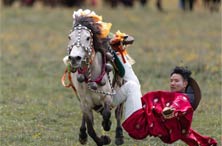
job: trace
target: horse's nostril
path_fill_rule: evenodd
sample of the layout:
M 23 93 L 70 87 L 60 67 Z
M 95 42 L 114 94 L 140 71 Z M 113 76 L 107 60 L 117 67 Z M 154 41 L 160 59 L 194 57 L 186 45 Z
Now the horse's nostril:
M 79 56 L 74 56 L 76 57 L 70 56 L 68 58 L 72 63 L 76 63 L 80 61 L 81 61 L 81 57 Z
M 77 60 L 75 61 L 80 61 L 82 59 L 80 58 L 82 57 L 78 56 L 74 58 Z

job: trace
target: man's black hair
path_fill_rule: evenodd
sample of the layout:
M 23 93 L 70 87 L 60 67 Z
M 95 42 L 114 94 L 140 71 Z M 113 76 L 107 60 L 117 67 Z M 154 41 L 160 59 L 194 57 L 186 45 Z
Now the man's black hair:
M 171 73 L 170 75 L 171 77 L 174 73 L 179 74 L 187 81 L 189 82 L 190 77 L 192 73 L 190 70 L 189 71 L 187 67 L 184 67 L 176 66 Z

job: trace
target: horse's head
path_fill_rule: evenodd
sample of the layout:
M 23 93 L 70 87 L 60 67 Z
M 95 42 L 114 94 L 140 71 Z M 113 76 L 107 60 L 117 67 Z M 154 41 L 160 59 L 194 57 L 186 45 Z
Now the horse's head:
M 90 29 L 89 29 L 85 26 L 83 26 L 79 24 L 73 28 L 73 31 L 69 34 L 68 38 L 69 38 L 68 48 L 69 58 L 71 65 L 74 68 L 78 68 L 83 67 L 84 63 L 85 65 L 89 63 L 90 63 L 91 60 L 95 52 L 94 53 L 93 42 L 93 34 Z
M 105 48 L 107 48 L 107 45 L 109 41 L 107 39 L 108 33 L 111 26 L 111 24 L 106 23 L 99 21 L 92 16 L 75 16 L 74 25 L 74 26 L 71 32 L 68 37 L 69 37 L 68 50 L 67 48 L 69 55 L 69 61 L 71 62 L 71 66 L 76 69 L 81 68 L 85 65 L 91 63 L 94 56 L 96 51 L 104 52 Z

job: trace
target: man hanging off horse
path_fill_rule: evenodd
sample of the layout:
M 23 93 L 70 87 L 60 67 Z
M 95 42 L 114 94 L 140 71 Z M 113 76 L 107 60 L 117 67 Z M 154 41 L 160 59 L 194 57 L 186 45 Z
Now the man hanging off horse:
M 158 137 L 165 143 L 170 144 L 178 140 L 181 140 L 190 146 L 198 146 L 196 145 L 205 146 L 216 146 L 217 144 L 216 140 L 210 137 L 204 136 L 201 135 L 192 129 L 191 127 L 193 112 L 197 107 L 200 101 L 201 97 L 201 92 L 199 87 L 197 83 L 191 76 L 191 71 L 186 68 L 182 67 L 175 67 L 170 75 L 170 91 L 155 91 L 146 93 L 142 98 L 142 107 L 131 115 L 123 122 L 123 126 L 130 136 L 136 139 L 142 139 L 149 135 L 153 136 Z
M 117 106 L 125 102 L 125 120 L 122 125 L 131 137 L 137 139 L 142 139 L 149 135 L 159 137 L 164 143 L 172 143 L 180 139 L 182 140 L 190 146 L 195 146 L 199 144 L 204 146 L 217 145 L 216 141 L 210 137 L 202 136 L 190 128 L 192 120 L 193 111 L 197 108 L 201 96 L 199 87 L 195 80 L 190 77 L 191 73 L 190 71 L 180 67 L 176 67 L 170 75 L 171 82 L 170 86 L 171 88 L 171 92 L 167 91 L 159 91 L 149 92 L 142 96 L 139 81 L 133 70 L 131 65 L 133 61 L 129 56 L 126 50 L 126 46 L 133 43 L 133 38 L 128 35 L 118 31 L 109 38 L 107 34 L 110 32 L 111 25 L 104 24 L 103 22 L 99 22 L 100 27 L 104 29 L 100 34 L 110 39 L 111 50 L 107 48 L 112 54 L 109 58 L 116 63 L 114 66 L 118 66 L 118 73 L 123 81 L 122 85 L 113 96 L 111 106 Z M 73 49 L 73 46 L 77 48 L 83 47 L 87 51 L 93 48 L 88 48 L 81 44 L 80 32 L 84 30 L 88 33 L 92 32 L 84 26 L 77 25 L 73 32 L 73 35 L 75 30 L 77 36 L 70 36 L 77 39 L 73 44 L 73 41 L 68 49 Z M 93 12 L 80 10 L 76 15 L 86 15 L 92 18 L 98 20 L 102 19 Z M 66 56 L 63 60 L 68 67 L 71 60 L 72 63 L 72 56 Z M 104 143 L 96 136 L 93 134 L 95 138 L 97 145 L 103 145 Z M 87 64 L 91 62 L 95 54 L 89 58 Z M 189 96 L 187 91 L 194 91 Z M 75 52 L 75 50 L 69 50 L 71 54 Z M 95 91 L 97 86 L 91 86 Z M 94 52 L 88 52 L 90 56 Z M 89 77 L 87 73 L 88 80 L 92 80 Z M 79 57 L 75 58 L 79 60 Z M 105 142 L 107 145 L 109 142 Z
M 139 96 L 141 95 L 139 82 L 134 72 L 131 67 L 130 63 L 131 58 L 129 56 L 129 61 L 126 61 L 128 55 L 125 49 L 122 45 L 115 45 L 120 36 L 128 38 L 128 35 L 117 32 L 111 42 L 112 47 L 117 53 L 123 64 L 126 71 L 124 78 L 129 84 L 125 84 L 116 95 L 113 99 L 115 104 L 119 104 L 126 100 L 125 113 L 125 121 L 123 122 L 123 126 L 130 136 L 136 139 L 142 139 L 148 135 L 155 136 L 159 137 L 163 142 L 168 143 L 172 143 L 180 139 L 190 146 L 195 146 L 199 144 L 205 146 L 216 146 L 217 142 L 212 138 L 206 136 L 202 136 L 191 128 L 192 118 L 193 111 L 197 108 L 201 99 L 201 92 L 199 86 L 195 80 L 191 76 L 191 71 L 186 68 L 177 66 L 173 70 L 170 75 L 170 92 L 166 91 L 160 91 L 148 92 L 143 96 Z M 165 123 L 161 120 L 169 121 Z M 178 127 L 173 125 L 180 125 Z M 142 105 L 140 102 L 142 99 Z

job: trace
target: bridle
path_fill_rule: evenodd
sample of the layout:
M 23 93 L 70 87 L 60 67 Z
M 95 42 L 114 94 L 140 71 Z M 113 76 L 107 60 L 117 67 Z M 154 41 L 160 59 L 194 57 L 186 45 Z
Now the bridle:
M 90 29 L 87 28 L 87 27 L 80 24 L 76 26 L 75 26 L 71 32 L 72 33 L 74 31 L 78 31 L 77 41 L 70 45 L 67 49 L 68 55 L 69 55 L 72 50 L 72 49 L 74 46 L 83 48 L 87 55 L 85 57 L 82 61 L 83 62 L 87 65 L 91 63 L 94 57 L 95 53 L 95 51 L 93 45 L 93 34 Z M 90 39 L 89 37 L 90 45 L 88 46 L 84 46 L 86 45 L 82 44 L 80 38 L 82 30 L 85 30 L 89 32 L 90 34 Z
M 95 89 L 92 89 L 91 85 L 92 83 L 94 84 L 100 82 L 105 74 L 106 74 L 105 63 L 106 65 L 106 59 L 104 54 L 103 57 L 104 55 L 102 67 L 102 71 L 100 75 L 97 79 L 93 80 L 92 81 L 91 66 L 92 62 L 95 56 L 95 50 L 93 44 L 93 35 L 92 31 L 85 26 L 84 26 L 80 24 L 78 25 L 73 27 L 73 30 L 70 32 L 76 31 L 78 32 L 77 41 L 75 42 L 67 48 L 67 51 L 69 55 L 72 50 L 73 46 L 80 47 L 84 48 L 84 52 L 85 50 L 87 55 L 83 58 L 81 65 L 82 64 L 84 63 L 86 66 L 86 68 L 82 69 L 81 67 L 77 68 L 74 68 L 74 72 L 77 71 L 78 71 L 78 74 L 84 74 L 87 76 L 85 82 L 87 83 L 88 87 L 89 90 L 93 92 L 98 93 L 105 95 L 110 95 L 112 96 L 116 94 L 116 93 L 113 88 L 112 83 L 108 72 L 107 74 L 109 82 L 112 92 L 107 92 Z M 90 34 L 90 39 L 89 37 L 90 45 L 88 46 L 86 46 L 82 44 L 80 38 L 82 30 L 85 30 L 89 32 Z

